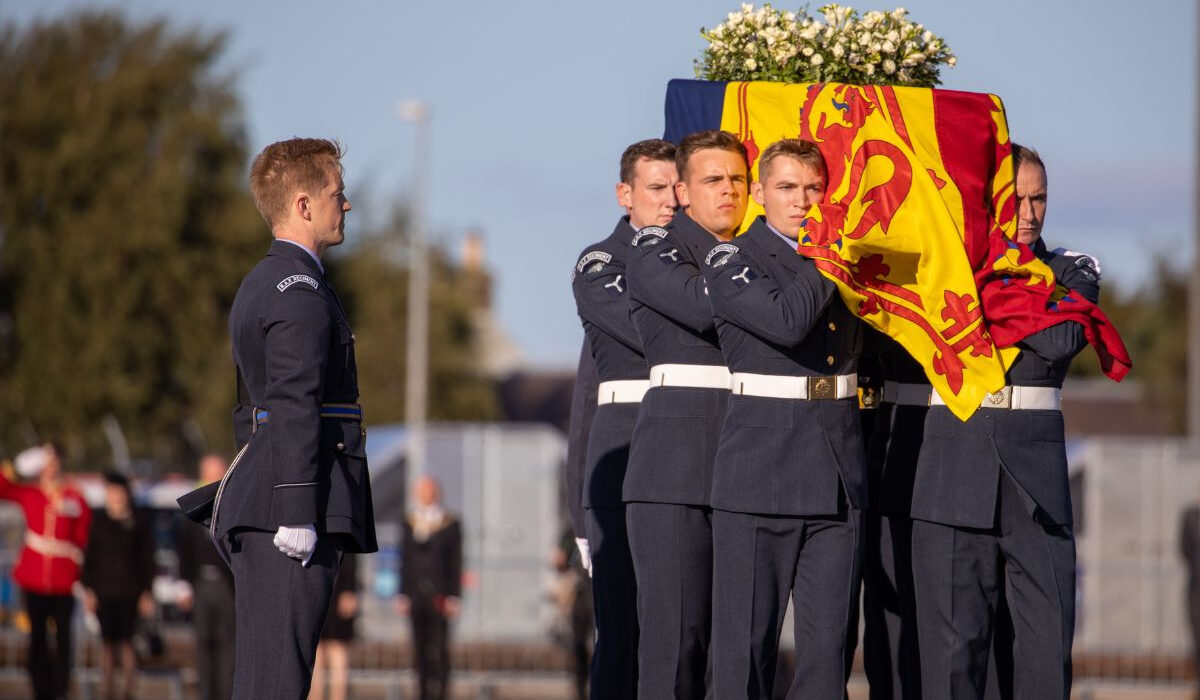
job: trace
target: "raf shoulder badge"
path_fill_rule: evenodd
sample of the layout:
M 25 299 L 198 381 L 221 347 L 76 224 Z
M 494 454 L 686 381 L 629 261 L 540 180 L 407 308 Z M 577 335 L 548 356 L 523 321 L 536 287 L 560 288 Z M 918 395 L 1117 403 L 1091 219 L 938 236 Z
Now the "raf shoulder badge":
M 717 268 L 726 264 L 731 256 L 739 251 L 739 248 L 735 245 L 727 243 L 723 243 L 713 248 L 707 255 L 705 259 L 706 266 Z
M 318 282 L 312 276 L 301 274 L 297 274 L 288 277 L 279 282 L 276 286 L 279 292 L 284 292 L 290 287 L 297 283 L 302 283 L 310 285 L 315 290 L 319 288 Z
M 635 247 L 647 247 L 658 244 L 667 238 L 670 233 L 665 229 L 658 226 L 650 226 L 640 229 L 633 239 L 632 244 Z
M 611 262 L 612 257 L 609 253 L 597 250 L 589 252 L 582 257 L 578 262 L 576 266 L 576 272 L 580 274 L 592 274 L 597 273 L 603 270 L 605 265 Z

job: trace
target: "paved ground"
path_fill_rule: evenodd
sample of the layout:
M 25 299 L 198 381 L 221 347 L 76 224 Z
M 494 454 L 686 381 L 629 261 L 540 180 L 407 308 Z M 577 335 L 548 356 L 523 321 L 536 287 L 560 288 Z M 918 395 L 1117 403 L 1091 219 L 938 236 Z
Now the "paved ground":
M 571 680 L 564 674 L 502 674 L 465 674 L 454 681 L 453 692 L 454 700 L 573 700 Z M 1193 700 L 1192 687 L 1182 684 L 1134 683 L 1117 681 L 1093 682 L 1085 679 L 1077 683 L 1072 696 L 1076 700 Z M 355 673 L 351 696 L 355 700 L 410 700 L 416 696 L 414 679 L 411 674 L 383 674 Z M 191 700 L 196 697 L 194 688 L 182 688 L 164 678 L 143 677 L 137 697 L 143 700 Z M 30 696 L 25 679 L 14 669 L 5 669 L 0 675 L 0 700 L 23 700 Z M 864 677 L 852 677 L 849 687 L 849 700 L 867 700 L 867 687 Z M 78 686 L 72 697 L 78 700 L 89 700 L 99 697 L 94 688 Z

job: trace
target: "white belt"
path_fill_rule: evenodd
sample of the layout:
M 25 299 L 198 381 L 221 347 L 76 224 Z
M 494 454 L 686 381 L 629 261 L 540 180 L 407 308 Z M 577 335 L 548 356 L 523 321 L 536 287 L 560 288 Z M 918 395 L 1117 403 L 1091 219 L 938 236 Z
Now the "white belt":
M 786 399 L 841 399 L 857 396 L 857 374 L 806 377 L 798 376 L 766 375 L 749 373 L 732 373 L 731 391 L 735 394 Z
M 1061 389 L 1049 387 L 1005 386 L 999 391 L 985 396 L 979 405 L 983 408 L 993 408 L 1019 410 L 1061 410 Z M 932 393 L 930 405 L 946 405 L 944 401 L 936 391 Z
M 904 383 L 892 381 L 885 381 L 884 385 L 882 402 L 908 406 L 930 406 L 932 387 L 926 384 Z
M 665 386 L 729 389 L 730 384 L 730 374 L 727 367 L 721 366 L 678 364 L 661 364 L 650 367 L 650 387 Z
M 598 385 L 597 404 L 602 405 L 614 403 L 637 403 L 641 401 L 650 385 L 649 380 L 614 380 L 602 382 Z
M 63 558 L 72 560 L 77 564 L 81 564 L 83 560 L 83 553 L 81 549 L 72 543 L 32 532 L 27 530 L 24 539 L 25 544 L 32 550 L 44 556 L 51 558 Z

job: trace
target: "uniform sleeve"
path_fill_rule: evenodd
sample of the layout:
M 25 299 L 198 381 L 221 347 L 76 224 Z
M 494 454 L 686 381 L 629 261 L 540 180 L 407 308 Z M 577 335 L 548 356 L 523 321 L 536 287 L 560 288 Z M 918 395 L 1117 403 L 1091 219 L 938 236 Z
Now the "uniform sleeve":
M 450 597 L 461 598 L 462 564 L 462 534 L 459 520 L 455 519 L 448 527 L 447 550 L 445 558 L 446 572 L 445 570 L 447 588 L 444 594 Z
M 81 549 L 85 547 L 89 541 L 91 526 L 93 518 L 93 512 L 83 497 L 77 494 L 76 497 L 80 510 L 80 516 L 75 519 L 71 539 L 74 544 Z
M 153 516 L 148 512 L 140 512 L 136 520 L 139 534 L 140 560 L 140 592 L 152 592 L 154 579 L 156 574 L 155 551 Z
M 762 271 L 749 256 L 737 251 L 706 268 L 713 309 L 718 316 L 769 342 L 786 346 L 795 346 L 803 341 L 831 300 L 836 290 L 833 284 L 822 277 L 813 269 L 803 268 L 796 278 L 783 283 Z
M 588 438 L 596 407 L 596 398 L 598 387 L 597 371 L 585 340 L 581 352 L 572 395 L 566 466 L 567 507 L 575 537 L 586 538 L 587 534 L 583 509 L 583 494 Z
M 630 297 L 698 333 L 712 331 L 715 325 L 705 280 L 698 267 L 685 257 L 680 245 L 674 243 L 669 236 L 664 238 L 652 237 L 645 238 L 633 249 L 628 266 Z
M 577 271 L 572 282 L 572 288 L 579 315 L 583 320 L 593 324 L 631 348 L 640 349 L 642 345 L 631 320 L 627 278 L 625 265 L 609 262 L 587 267 L 581 272 Z
M 294 284 L 284 292 L 274 293 L 265 329 L 266 386 L 265 395 L 270 414 L 269 437 L 274 486 L 271 518 L 280 525 L 299 525 L 316 523 L 318 516 L 317 501 L 318 447 L 320 424 L 320 406 L 332 324 L 324 298 L 315 290 L 304 284 Z
M 95 533 L 89 533 L 89 537 L 85 541 L 83 548 L 83 560 L 80 570 L 79 581 L 85 588 L 90 589 L 94 587 L 97 571 L 99 565 L 98 558 L 99 543 L 95 541 L 94 537 Z
M 1069 361 L 1087 345 L 1087 341 L 1082 324 L 1074 321 L 1064 321 L 1029 336 L 1018 343 L 1018 347 L 1031 351 L 1049 363 L 1058 364 Z

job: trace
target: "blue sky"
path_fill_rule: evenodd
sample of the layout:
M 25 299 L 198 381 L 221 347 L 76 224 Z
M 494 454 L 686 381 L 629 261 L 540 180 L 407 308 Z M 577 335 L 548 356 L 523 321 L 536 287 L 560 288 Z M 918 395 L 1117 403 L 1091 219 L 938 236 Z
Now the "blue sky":
M 673 77 L 692 77 L 692 61 L 704 46 L 697 30 L 720 22 L 738 3 L 726 0 L 578 3 L 571 0 L 443 3 L 360 0 L 345 3 L 136 0 L 115 1 L 4 0 L 0 18 L 21 24 L 87 7 L 119 8 L 133 19 L 166 17 L 179 29 L 227 30 L 230 41 L 221 69 L 236 77 L 252 150 L 293 135 L 336 137 L 345 144 L 348 192 L 361 203 L 350 217 L 379 219 L 392 200 L 406 197 L 411 179 L 411 128 L 393 116 L 399 98 L 419 98 L 431 104 L 433 114 L 428 216 L 434 237 L 454 250 L 470 227 L 483 232 L 495 281 L 496 313 L 532 363 L 550 368 L 572 365 L 582 338 L 567 280 L 579 249 L 610 232 L 619 211 L 613 196 L 619 153 L 630 142 L 662 134 L 664 85 Z M 998 93 L 1005 101 L 1013 138 L 1039 149 L 1049 167 L 1050 201 L 1045 234 L 1047 241 L 1100 255 L 1107 280 L 1128 289 L 1147 282 L 1148 262 L 1158 251 L 1182 262 L 1190 256 L 1196 127 L 1196 3 L 1191 0 L 1148 0 L 1137 3 L 917 0 L 905 3 L 913 19 L 946 38 L 959 60 L 957 68 L 943 72 L 944 87 Z M 860 11 L 896 6 L 854 4 Z

